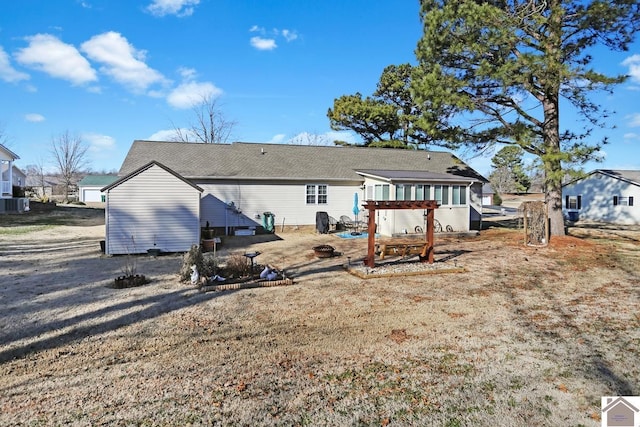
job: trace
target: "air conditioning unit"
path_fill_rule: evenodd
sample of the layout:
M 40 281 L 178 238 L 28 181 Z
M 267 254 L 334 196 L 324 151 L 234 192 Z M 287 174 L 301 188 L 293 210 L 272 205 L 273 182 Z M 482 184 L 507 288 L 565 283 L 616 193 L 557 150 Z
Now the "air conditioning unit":
M 11 199 L 0 199 L 0 212 L 15 213 L 22 213 L 26 212 L 30 210 L 29 205 L 29 198 L 13 198 Z

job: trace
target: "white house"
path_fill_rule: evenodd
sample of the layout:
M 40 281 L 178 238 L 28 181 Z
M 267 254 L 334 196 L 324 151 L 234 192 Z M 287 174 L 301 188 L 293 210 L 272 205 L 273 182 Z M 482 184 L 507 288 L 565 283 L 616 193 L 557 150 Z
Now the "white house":
M 585 177 L 571 182 L 563 186 L 563 211 L 570 220 L 585 220 L 618 224 L 640 224 L 640 180 L 640 170 L 595 170 Z
M 204 227 L 207 223 L 221 234 L 231 234 L 240 229 L 262 230 L 265 213 L 275 216 L 276 229 L 292 226 L 314 226 L 318 212 L 325 212 L 334 219 L 347 214 L 352 219 L 355 195 L 363 204 L 365 200 L 437 200 L 441 207 L 434 212 L 439 223 L 456 231 L 480 230 L 481 224 L 481 187 L 487 180 L 451 153 L 395 149 L 246 143 L 216 144 L 134 141 L 118 174 L 125 179 L 150 162 L 156 162 L 178 177 L 202 190 L 199 214 L 199 226 Z M 148 210 L 147 216 L 155 218 L 154 209 L 179 210 L 180 196 L 157 183 L 132 180 L 127 187 L 127 199 L 137 199 L 137 209 Z M 390 235 L 424 226 L 424 211 L 410 211 L 376 210 L 377 233 Z M 114 200 L 112 190 L 115 183 L 107 189 L 107 217 L 115 210 L 130 211 L 130 207 L 123 205 L 124 199 Z M 145 201 L 156 196 L 158 192 L 162 194 L 164 206 Z M 364 221 L 365 211 L 358 218 Z
M 13 184 L 11 185 L 18 187 L 22 189 L 24 189 L 26 185 L 26 174 L 20 169 L 17 166 L 13 165 L 12 168 L 12 180 Z
M 0 198 L 13 198 L 13 179 L 14 175 L 13 170 L 13 162 L 19 158 L 19 156 L 1 144 L 0 145 Z
M 78 182 L 78 186 L 79 200 L 82 202 L 104 202 L 105 197 L 101 190 L 103 188 L 111 184 L 117 180 L 119 176 L 111 175 L 88 175 Z
M 0 144 L 0 213 L 22 213 L 29 210 L 29 199 L 25 197 L 14 197 L 13 191 L 14 187 L 24 187 L 26 178 L 23 172 L 12 163 L 20 157 L 4 146 Z

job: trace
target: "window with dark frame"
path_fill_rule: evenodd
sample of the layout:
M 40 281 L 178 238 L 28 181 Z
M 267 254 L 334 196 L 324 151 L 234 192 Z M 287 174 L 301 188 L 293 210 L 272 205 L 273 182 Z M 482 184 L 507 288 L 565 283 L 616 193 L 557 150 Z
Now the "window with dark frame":
M 581 208 L 581 195 L 573 196 L 568 195 L 566 196 L 565 197 L 565 205 L 566 209 L 576 210 L 580 210 Z
M 616 206 L 634 206 L 634 197 L 632 196 L 613 196 L 613 205 Z

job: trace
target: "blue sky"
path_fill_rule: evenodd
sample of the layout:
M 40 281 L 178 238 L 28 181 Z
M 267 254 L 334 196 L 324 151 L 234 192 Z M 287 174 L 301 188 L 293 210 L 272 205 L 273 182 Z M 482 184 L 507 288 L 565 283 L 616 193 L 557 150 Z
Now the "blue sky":
M 421 32 L 418 1 L 324 0 L 13 0 L 1 2 L 0 19 L 0 123 L 9 147 L 21 157 L 18 166 L 47 162 L 52 139 L 67 131 L 82 138 L 89 146 L 88 159 L 93 170 L 118 170 L 132 142 L 137 139 L 167 139 L 174 126 L 187 126 L 193 119 L 192 104 L 204 94 L 214 95 L 226 118 L 235 122 L 232 141 L 285 143 L 304 140 L 304 134 L 318 135 L 315 140 L 358 142 L 356 134 L 332 132 L 326 113 L 337 97 L 358 92 L 371 95 L 385 66 L 415 61 L 414 51 Z M 615 129 L 595 132 L 594 139 L 607 134 L 612 142 L 604 150 L 605 161 L 586 168 L 640 169 L 640 102 L 640 42 L 636 42 L 628 52 L 615 53 L 600 49 L 593 50 L 598 70 L 613 74 L 631 74 L 632 79 L 616 88 L 614 94 L 601 94 L 600 103 L 618 113 L 607 120 Z M 491 154 L 473 158 L 467 153 L 457 153 L 482 174 L 489 174 Z M 570 124 L 575 119 L 571 113 L 563 111 L 563 125 Z

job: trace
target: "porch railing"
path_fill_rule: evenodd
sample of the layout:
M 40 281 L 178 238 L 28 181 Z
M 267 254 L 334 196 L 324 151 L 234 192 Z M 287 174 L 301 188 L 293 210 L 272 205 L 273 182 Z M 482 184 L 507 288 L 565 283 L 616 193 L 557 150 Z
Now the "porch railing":
M 7 181 L 2 181 L 0 191 L 1 189 L 1 195 L 12 195 L 12 190 L 11 183 Z

